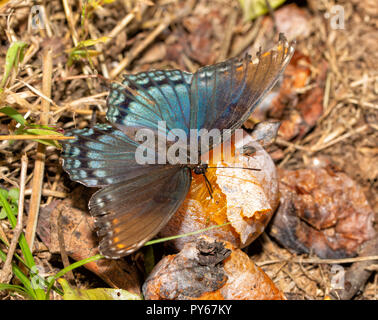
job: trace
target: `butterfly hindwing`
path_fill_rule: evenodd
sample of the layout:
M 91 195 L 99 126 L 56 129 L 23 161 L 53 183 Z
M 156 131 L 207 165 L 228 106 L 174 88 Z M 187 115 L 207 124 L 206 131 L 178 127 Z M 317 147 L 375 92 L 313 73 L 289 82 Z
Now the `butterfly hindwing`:
M 140 175 L 136 178 L 106 187 L 97 192 L 91 199 L 89 204 L 92 215 L 96 217 L 96 225 L 98 229 L 98 234 L 102 239 L 99 247 L 102 254 L 111 258 L 118 258 L 128 254 L 138 249 L 147 241 L 157 234 L 160 230 L 169 220 L 179 207 L 185 198 L 190 186 L 191 177 L 189 168 L 171 167 L 164 167 L 164 170 L 157 167 L 151 169 L 149 173 L 145 175 Z

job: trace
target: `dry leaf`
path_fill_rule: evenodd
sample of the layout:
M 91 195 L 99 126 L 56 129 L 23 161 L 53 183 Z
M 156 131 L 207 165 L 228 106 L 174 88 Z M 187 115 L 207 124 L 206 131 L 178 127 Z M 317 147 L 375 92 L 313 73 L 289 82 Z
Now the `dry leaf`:
M 80 202 L 86 206 L 87 202 L 85 195 L 88 189 L 80 186 L 73 193 L 81 197 L 81 201 L 77 201 L 71 198 L 53 201 L 49 206 L 41 208 L 37 229 L 38 234 L 51 253 L 56 254 L 60 254 L 60 247 L 58 237 L 58 226 L 63 234 L 65 250 L 70 257 L 77 261 L 91 257 L 99 253 L 97 239 L 95 232 L 93 219 L 89 214 L 87 210 L 83 210 L 73 206 L 74 204 L 80 206 Z M 116 260 L 103 259 L 85 264 L 84 267 L 96 274 L 113 287 L 124 289 L 136 294 L 140 294 L 140 286 L 138 273 L 135 266 L 123 260 Z M 60 223 L 58 223 L 58 218 L 61 214 Z

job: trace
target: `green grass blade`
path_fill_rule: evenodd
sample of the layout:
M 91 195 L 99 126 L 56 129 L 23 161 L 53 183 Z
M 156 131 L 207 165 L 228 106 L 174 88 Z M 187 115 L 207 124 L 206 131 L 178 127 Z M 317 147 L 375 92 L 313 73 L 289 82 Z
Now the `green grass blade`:
M 12 269 L 13 273 L 19 280 L 24 286 L 27 293 L 32 299 L 37 299 L 37 297 L 36 293 L 35 293 L 30 280 L 21 270 L 19 267 L 17 267 L 13 262 L 12 264 Z M 6 255 L 1 249 L 0 251 L 0 259 L 4 261 L 6 260 Z
M 15 134 L 20 135 L 37 135 L 44 136 L 42 135 L 51 136 L 55 136 L 60 137 L 64 136 L 62 133 L 55 131 L 55 129 L 33 128 L 25 128 L 23 127 L 15 131 Z M 53 146 L 59 149 L 61 148 L 61 146 L 56 140 L 48 139 L 44 140 L 40 139 L 36 139 L 32 141 L 35 141 L 49 146 Z
M 0 88 L 3 89 L 9 77 L 12 70 L 12 69 L 17 68 L 19 63 L 22 62 L 24 56 L 24 52 L 26 48 L 27 44 L 21 41 L 17 41 L 12 43 L 7 51 L 5 62 L 4 74 L 2 80 L 0 84 Z
M 28 291 L 24 290 L 26 289 L 22 287 L 17 285 L 8 284 L 4 284 L 0 283 L 0 290 L 14 291 L 19 293 L 24 296 L 28 296 L 27 297 L 32 299 L 33 297 L 30 296 Z
M 11 107 L 7 106 L 4 107 L 0 109 L 0 113 L 3 113 L 7 115 L 22 125 L 24 125 L 26 124 L 26 120 L 24 119 L 23 115 L 18 112 L 18 111 Z
M 229 222 L 228 222 L 221 225 L 210 226 L 210 227 L 202 229 L 192 232 L 184 234 L 169 237 L 153 240 L 149 241 L 144 244 L 144 246 L 152 245 L 155 244 L 167 241 L 172 240 L 183 237 L 195 235 L 203 232 L 217 228 L 219 228 L 227 225 L 231 223 Z
M 16 253 L 14 253 L 14 257 L 16 257 L 19 262 L 29 271 L 30 275 L 30 277 L 34 277 L 34 279 L 40 281 L 38 282 L 43 283 L 44 287 L 47 287 L 49 285 L 49 281 L 46 279 L 40 276 L 28 267 L 23 259 Z M 29 287 L 31 290 L 33 287 L 33 285 L 29 278 L 16 266 L 18 265 L 14 265 L 12 266 L 17 269 L 12 272 L 15 274 L 24 285 L 25 287 Z M 53 286 L 53 290 L 59 294 L 63 296 L 63 292 L 57 288 L 58 287 Z M 1 252 L 1 249 L 0 251 L 0 258 L 4 260 L 5 262 L 6 254 Z M 5 241 L 4 240 L 0 238 L 1 241 L 6 245 L 7 245 Z
M 22 252 L 24 256 L 26 265 L 30 268 L 32 268 L 35 264 L 34 259 L 25 238 L 23 232 L 20 236 L 19 240 L 19 244 L 21 248 Z M 17 224 L 17 220 L 12 211 L 11 207 L 9 203 L 2 193 L 0 193 L 0 202 L 2 206 L 6 211 L 9 221 L 13 229 L 16 225 Z
M 54 276 L 51 279 L 47 289 L 46 295 L 46 299 L 48 299 L 49 295 L 55 281 L 64 275 L 68 272 L 73 270 L 87 263 L 92 262 L 103 258 L 105 257 L 97 253 L 97 255 L 84 259 L 74 263 L 63 269 Z
M 24 233 L 21 233 L 20 237 L 18 242 L 22 252 L 25 259 L 25 262 L 29 270 L 36 266 L 35 265 L 34 257 L 33 256 L 25 238 Z M 9 221 L 13 229 L 14 229 L 17 223 L 17 221 L 13 213 L 10 205 L 7 200 L 1 192 L 0 193 L 0 202 L 2 206 L 6 211 Z M 45 299 L 45 294 L 43 289 L 37 288 L 32 288 L 35 293 L 37 297 L 37 299 Z

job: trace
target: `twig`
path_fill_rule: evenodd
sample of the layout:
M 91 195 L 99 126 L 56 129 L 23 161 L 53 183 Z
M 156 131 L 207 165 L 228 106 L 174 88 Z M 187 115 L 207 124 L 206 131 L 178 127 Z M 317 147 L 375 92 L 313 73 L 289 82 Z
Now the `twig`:
M 357 260 L 347 271 L 344 276 L 344 289 L 335 289 L 330 292 L 330 295 L 336 298 L 343 300 L 349 300 L 353 298 L 356 294 L 364 285 L 368 279 L 372 272 L 373 271 L 367 270 L 368 267 L 378 261 L 378 256 L 375 256 L 375 259 L 362 260 L 369 257 L 363 257 L 363 255 L 376 254 L 378 249 L 378 238 L 374 238 L 366 242 L 362 247 L 360 253 L 361 256 L 359 257 L 361 260 Z
M 140 44 L 133 48 L 127 56 L 123 59 L 120 62 L 110 73 L 110 78 L 112 79 L 116 77 L 125 69 L 129 66 L 131 62 L 143 52 L 162 32 L 171 24 L 179 19 L 181 19 L 185 16 L 190 13 L 192 8 L 194 4 L 194 1 L 190 1 L 189 5 L 182 12 L 178 14 L 174 17 L 168 17 L 155 28 Z
M 68 0 L 62 0 L 63 4 L 64 10 L 68 24 L 71 34 L 71 36 L 75 46 L 77 46 L 79 39 L 78 35 L 75 28 L 75 23 L 73 19 L 73 13 L 72 13 L 70 5 L 69 6 Z
M 31 90 L 35 94 L 51 103 L 54 106 L 50 106 L 50 110 L 54 111 L 53 116 L 64 111 L 73 112 L 84 115 L 90 115 L 92 112 L 92 110 L 88 110 L 76 109 L 75 110 L 76 106 L 81 106 L 84 104 L 104 104 L 106 101 L 98 99 L 108 95 L 108 91 L 99 93 L 72 101 L 62 106 L 57 105 L 54 101 L 44 95 L 40 91 L 28 84 L 24 81 L 20 80 L 20 82 Z M 18 109 L 22 112 L 31 111 L 37 111 L 43 107 L 36 105 L 34 106 L 30 104 L 24 99 L 17 94 L 7 90 L 7 102 L 12 104 L 15 103 L 8 98 L 10 97 L 14 99 L 22 108 Z M 64 81 L 76 79 L 80 79 L 99 78 L 99 75 L 79 75 L 77 76 L 68 77 L 57 79 L 60 81 Z M 105 112 L 99 112 L 99 115 L 105 115 Z
M 228 23 L 225 35 L 222 44 L 221 51 L 218 58 L 218 61 L 222 61 L 226 59 L 228 55 L 229 50 L 232 40 L 234 29 L 236 22 L 238 12 L 234 7 L 228 19 Z
M 67 253 L 65 248 L 64 237 L 63 233 L 61 220 L 62 218 L 62 212 L 60 209 L 59 212 L 57 219 L 57 230 L 58 240 L 60 251 L 61 256 L 64 267 L 65 268 L 67 268 L 70 264 Z M 68 280 L 73 284 L 75 280 L 72 270 L 70 270 L 70 271 L 66 273 L 67 280 Z
M 47 135 L 0 135 L 0 141 L 5 140 L 36 140 L 34 139 L 43 140 L 66 140 L 75 139 L 75 137 L 67 136 Z
M 278 33 L 276 20 L 273 8 L 272 8 L 270 3 L 269 0 L 265 0 L 265 2 L 269 12 L 270 17 L 271 16 L 273 23 L 273 35 L 276 35 Z
M 42 195 L 44 196 L 60 198 L 65 198 L 67 197 L 67 193 L 62 192 L 53 190 L 46 189 L 42 189 Z M 25 195 L 28 196 L 32 194 L 32 189 L 28 189 L 25 191 Z
M 370 271 L 378 271 L 378 264 L 374 264 L 372 265 L 371 265 L 365 268 L 365 270 Z
M 331 146 L 348 138 L 354 135 L 362 132 L 368 129 L 368 125 L 363 125 L 358 128 L 350 131 L 341 136 L 338 137 L 330 141 L 329 142 L 319 146 L 316 146 L 316 145 L 310 148 L 310 151 L 313 152 L 317 152 L 321 150 L 325 149 Z
M 190 59 L 183 51 L 181 54 L 181 57 L 186 67 L 191 73 L 196 73 L 194 72 L 198 69 L 195 65 Z
M 62 0 L 65 14 L 71 34 L 72 40 L 74 44 L 75 48 L 78 44 L 80 39 L 78 34 L 75 28 L 75 23 L 74 16 L 72 12 L 71 8 L 68 2 L 68 0 Z M 85 75 L 89 75 L 91 72 L 91 68 L 90 70 L 89 66 L 84 65 L 82 68 L 83 72 Z M 92 83 L 87 80 L 87 84 L 90 90 L 91 88 L 92 90 Z
M 5 90 L 6 97 L 6 101 L 9 103 L 10 103 L 14 102 L 11 100 L 13 100 L 19 105 L 27 109 L 28 110 L 33 110 L 33 107 L 24 97 L 20 97 L 20 94 L 14 93 L 13 92 L 9 90 Z M 31 93 L 30 96 L 33 96 Z
M 63 112 L 68 112 L 75 113 L 81 115 L 91 115 L 93 111 L 89 109 L 75 109 L 75 106 L 71 105 L 66 105 L 62 107 L 56 107 L 52 106 L 50 109 L 52 110 L 50 111 L 54 111 L 53 116 L 55 116 Z M 103 116 L 107 113 L 102 111 L 97 111 L 98 115 Z M 26 109 L 19 109 L 20 112 L 24 112 L 29 111 Z M 38 109 L 41 107 L 37 106 L 36 108 Z
M 99 75 L 97 74 L 91 74 L 89 75 L 73 75 L 61 77 L 55 78 L 55 81 L 68 81 L 82 79 L 93 79 L 91 78 L 98 79 L 99 77 Z
M 299 283 L 298 279 L 297 279 L 293 276 L 289 270 L 282 269 L 283 272 L 293 281 L 297 288 L 301 290 L 304 294 L 306 299 L 311 300 L 311 296 L 303 286 Z
M 248 33 L 243 41 L 238 47 L 233 50 L 232 51 L 231 56 L 237 56 L 240 54 L 252 44 L 255 40 L 259 33 L 263 17 L 258 17 L 255 21 L 251 31 Z
M 377 110 L 378 108 L 378 104 L 367 102 L 362 102 L 355 99 L 350 98 L 350 99 L 347 100 L 347 102 L 351 102 L 350 103 L 358 105 L 362 105 L 364 107 L 372 108 Z
M 327 75 L 324 92 L 323 104 L 323 108 L 324 112 L 327 112 L 329 102 L 330 92 L 332 77 L 331 73 L 329 72 Z
M 135 58 L 140 55 L 140 53 L 150 45 L 170 24 L 172 22 L 171 20 L 167 20 L 158 25 L 155 30 L 150 33 L 145 39 L 128 54 L 127 54 L 125 58 L 121 60 L 119 64 L 110 72 L 110 78 L 112 79 L 116 77 L 125 69 L 126 69 Z
M 294 143 L 292 143 L 283 139 L 279 137 L 277 137 L 275 141 L 278 145 L 282 145 L 287 147 L 291 147 L 298 150 L 304 151 L 310 153 L 311 151 L 307 148 Z
M 5 233 L 0 223 L 0 239 L 8 246 L 9 246 L 9 242 Z
M 39 143 L 37 149 L 34 172 L 33 170 L 32 193 L 30 203 L 28 219 L 25 235 L 28 245 L 32 251 L 33 247 L 38 216 L 40 204 L 45 164 L 45 152 L 46 146 Z M 43 68 L 42 89 L 44 96 L 50 98 L 51 94 L 52 63 L 52 49 L 45 49 L 43 57 Z M 48 117 L 50 109 L 50 104 L 47 99 L 43 99 L 42 104 L 42 111 L 40 121 L 42 125 L 48 125 Z
M 127 15 L 119 22 L 117 24 L 107 36 L 107 37 L 111 38 L 110 39 L 106 44 L 107 47 L 111 41 L 135 18 L 135 13 L 132 12 Z
M 46 100 L 49 103 L 53 104 L 56 107 L 58 107 L 54 101 L 49 97 L 45 94 L 41 92 L 40 91 L 29 84 L 23 81 L 24 80 L 18 80 L 22 83 L 27 87 L 34 93 L 42 98 L 46 105 Z M 47 113 L 45 116 L 47 117 Z M 51 83 L 51 80 L 50 81 Z
M 6 175 L 1 172 L 0 173 L 0 179 L 2 179 L 12 185 L 17 188 L 19 188 L 19 184 L 15 181 L 14 181 L 6 176 Z
M 61 167 L 59 167 L 57 174 L 55 176 L 51 191 L 56 192 L 56 189 L 60 180 L 61 174 Z M 54 196 L 50 195 L 47 200 L 46 202 L 46 206 L 50 204 L 53 199 L 53 197 Z M 42 195 L 44 195 L 44 190 L 42 190 Z
M 84 104 L 97 104 L 102 103 L 102 101 L 97 99 L 108 95 L 108 92 L 102 92 L 91 96 L 85 97 L 72 101 L 65 105 L 58 108 L 55 112 L 55 109 L 53 115 L 54 116 L 58 114 L 69 109 L 73 109 L 73 112 L 79 113 L 80 110 L 76 110 L 74 109 L 76 106 L 80 106 Z M 91 110 L 86 110 L 90 112 L 89 114 L 93 111 Z
M 28 159 L 25 153 L 21 158 L 21 165 L 20 184 L 20 188 L 18 206 L 18 210 L 17 223 L 14 229 L 14 232 L 12 240 L 8 250 L 7 257 L 2 270 L 0 273 L 0 283 L 9 283 L 12 276 L 12 266 L 11 264 L 16 247 L 18 243 L 18 240 L 22 232 L 23 228 L 23 215 L 24 207 L 25 185 L 27 171 Z
M 293 262 L 293 263 L 312 264 L 344 264 L 357 262 L 370 261 L 378 260 L 378 255 L 375 255 L 371 256 L 367 256 L 351 258 L 337 259 L 327 259 L 311 258 L 307 259 L 297 258 L 278 259 L 263 261 L 264 262 L 259 262 L 255 263 L 259 266 L 262 266 L 271 264 L 280 263 L 284 261 Z
M 104 49 L 104 44 L 100 43 L 97 43 L 93 46 L 95 46 L 95 50 L 100 53 L 98 57 L 97 58 L 99 61 L 100 66 L 103 77 L 108 78 L 109 78 L 109 72 L 107 66 L 105 62 Z M 96 39 L 100 36 L 99 35 L 97 31 L 92 24 L 89 24 L 88 26 L 90 35 L 92 39 Z
M 327 289 L 326 283 L 325 282 L 323 278 L 317 279 L 317 278 L 310 275 L 308 270 L 306 270 L 302 263 L 299 263 L 299 266 L 302 272 L 305 276 L 306 277 L 311 281 L 315 282 L 323 289 L 323 293 L 325 293 Z M 315 266 L 310 266 L 310 268 L 313 268 Z
M 366 83 L 368 82 L 372 82 L 378 80 L 378 76 L 375 76 L 365 79 L 364 78 L 353 82 L 350 84 L 350 87 L 354 88 L 361 85 Z

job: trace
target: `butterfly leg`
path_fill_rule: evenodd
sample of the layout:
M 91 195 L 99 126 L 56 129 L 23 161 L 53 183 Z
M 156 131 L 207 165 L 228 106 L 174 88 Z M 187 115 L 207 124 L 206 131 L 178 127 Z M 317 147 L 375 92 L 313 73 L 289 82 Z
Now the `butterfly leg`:
M 203 174 L 205 181 L 210 197 L 213 199 L 212 193 L 213 195 L 213 189 L 211 183 L 208 179 L 205 172 Z

